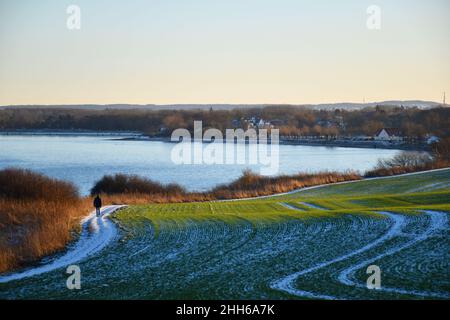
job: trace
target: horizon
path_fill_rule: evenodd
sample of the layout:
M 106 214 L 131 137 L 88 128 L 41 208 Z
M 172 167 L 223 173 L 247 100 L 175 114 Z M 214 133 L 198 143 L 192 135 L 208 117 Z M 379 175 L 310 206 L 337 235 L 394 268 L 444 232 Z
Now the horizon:
M 81 103 L 65 104 L 61 103 L 47 104 L 22 104 L 0 105 L 0 107 L 38 107 L 47 106 L 51 107 L 56 106 L 132 106 L 139 106 L 143 107 L 147 106 L 151 107 L 152 106 L 289 106 L 298 107 L 307 106 L 334 105 L 348 104 L 349 105 L 368 105 L 388 103 L 419 103 L 434 104 L 437 106 L 447 106 L 447 103 L 444 105 L 443 102 L 416 99 L 406 100 L 392 99 L 394 100 L 368 101 L 362 102 L 340 101 L 325 103 L 214 103 L 216 102 L 208 103 L 169 103 L 165 104 L 151 103 L 129 103 L 125 102 L 107 103 Z
M 450 22 L 446 16 L 450 3 L 444 0 L 422 1 L 377 1 L 379 16 L 370 12 L 373 2 L 350 0 L 343 4 L 325 0 L 315 1 L 230 0 L 226 2 L 195 0 L 185 3 L 179 0 L 161 1 L 60 1 L 42 0 L 37 7 L 33 1 L 1 0 L 0 5 L 0 105 L 11 105 L 150 104 L 160 105 L 191 104 L 265 104 L 301 105 L 401 100 L 441 101 L 444 92 L 450 92 L 450 36 Z M 79 29 L 68 28 L 74 13 L 68 7 L 75 4 L 79 9 Z M 379 27 L 369 29 L 369 23 L 374 16 L 379 20 Z

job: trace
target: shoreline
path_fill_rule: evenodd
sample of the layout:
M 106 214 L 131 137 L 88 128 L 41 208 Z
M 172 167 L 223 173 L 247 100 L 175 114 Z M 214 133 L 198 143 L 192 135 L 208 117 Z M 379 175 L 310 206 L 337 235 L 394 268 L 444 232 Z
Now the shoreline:
M 22 130 L 0 130 L 0 136 L 94 136 L 92 137 L 101 136 L 108 136 L 117 137 L 121 136 L 126 137 L 139 137 L 144 135 L 140 132 L 134 131 L 102 131 L 80 130 Z
M 280 140 L 280 144 L 291 145 L 314 146 L 334 147 L 349 148 L 374 149 L 388 149 L 393 150 L 416 151 L 431 151 L 430 145 L 418 144 L 409 144 L 405 143 L 401 144 L 395 144 L 382 142 L 372 141 L 359 141 L 337 140 L 324 141 L 324 140 L 317 141 L 311 140 Z
M 108 137 L 112 140 L 119 141 L 147 141 L 154 142 L 177 143 L 179 142 L 172 141 L 170 137 L 151 137 L 139 132 L 127 131 L 101 131 L 79 130 L 4 130 L 0 132 L 0 136 L 37 136 L 70 137 Z M 410 151 L 431 151 L 430 145 L 425 144 L 392 143 L 379 141 L 363 141 L 345 140 L 341 139 L 337 140 L 309 139 L 286 139 L 280 138 L 280 145 L 303 146 L 312 146 L 336 148 L 349 148 L 372 149 L 384 149 Z M 270 140 L 267 142 L 270 144 Z M 208 143 L 206 140 L 204 143 Z

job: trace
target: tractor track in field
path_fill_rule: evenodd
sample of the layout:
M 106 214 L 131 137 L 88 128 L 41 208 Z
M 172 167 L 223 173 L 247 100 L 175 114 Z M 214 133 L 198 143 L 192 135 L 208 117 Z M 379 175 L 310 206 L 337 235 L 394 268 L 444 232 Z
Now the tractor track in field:
M 389 230 L 383 236 L 361 248 L 328 261 L 323 262 L 309 268 L 293 273 L 270 284 L 270 287 L 277 290 L 286 292 L 295 296 L 317 299 L 324 299 L 333 300 L 337 299 L 336 297 L 302 290 L 294 287 L 295 281 L 299 278 L 305 275 L 316 271 L 338 262 L 343 261 L 354 256 L 369 250 L 395 236 L 400 231 L 402 226 L 405 225 L 406 221 L 405 217 L 392 214 L 383 211 L 382 214 L 392 219 L 393 224 Z
M 403 236 L 407 235 L 402 231 L 406 224 L 407 220 L 405 216 L 395 214 L 388 212 L 378 212 L 388 217 L 393 221 L 391 228 L 381 237 L 361 248 L 338 257 L 331 260 L 320 263 L 314 266 L 291 274 L 275 281 L 270 284 L 271 288 L 276 290 L 283 291 L 292 295 L 305 298 L 335 300 L 344 298 L 299 289 L 295 287 L 295 282 L 301 277 L 329 266 L 336 263 L 341 262 L 377 247 L 389 240 L 399 236 Z M 393 255 L 418 243 L 428 239 L 437 231 L 445 228 L 447 224 L 447 217 L 446 213 L 431 211 L 424 211 L 430 218 L 430 223 L 427 229 L 421 233 L 414 236 L 413 239 L 385 251 L 371 258 L 360 262 L 345 269 L 339 273 L 338 280 L 341 284 L 360 288 L 367 289 L 364 285 L 355 281 L 351 277 L 356 271 L 367 266 L 372 263 L 387 256 Z M 424 297 L 439 298 L 449 299 L 449 295 L 441 292 L 432 292 L 385 287 L 382 286 L 379 290 L 391 293 Z
M 401 245 L 394 247 L 371 258 L 360 262 L 344 270 L 339 274 L 338 279 L 343 285 L 352 286 L 363 288 L 367 288 L 365 286 L 352 279 L 352 275 L 358 270 L 385 257 L 393 255 L 403 250 L 411 247 L 427 239 L 438 231 L 447 227 L 447 214 L 428 210 L 424 211 L 430 218 L 430 222 L 428 228 L 422 233 L 413 235 L 412 239 Z M 425 297 L 448 299 L 449 295 L 445 293 L 414 290 L 407 290 L 399 288 L 385 287 L 382 286 L 379 290 L 387 292 Z M 407 233 L 400 233 L 401 236 L 407 236 Z

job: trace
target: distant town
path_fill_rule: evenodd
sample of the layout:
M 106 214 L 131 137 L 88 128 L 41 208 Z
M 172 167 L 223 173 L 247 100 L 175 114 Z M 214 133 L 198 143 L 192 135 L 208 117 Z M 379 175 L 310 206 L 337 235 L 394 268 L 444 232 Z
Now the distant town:
M 155 139 L 168 140 L 174 129 L 183 128 L 193 131 L 193 121 L 202 121 L 204 130 L 215 128 L 223 132 L 227 129 L 279 130 L 280 142 L 286 144 L 343 146 L 356 147 L 408 149 L 428 149 L 434 144 L 449 137 L 450 120 L 450 108 L 446 105 L 419 103 L 414 104 L 412 102 L 398 105 L 379 104 L 357 108 L 351 105 L 335 104 L 335 108 L 320 108 L 305 106 L 272 106 L 223 109 L 215 109 L 216 105 L 207 106 L 197 109 L 165 109 L 139 108 L 135 109 L 116 107 L 101 109 L 96 108 L 92 109 L 64 106 L 27 106 L 3 107 L 0 111 L 0 130 L 3 134 L 20 133 L 24 134 L 43 133 L 63 134 L 68 132 L 101 134 L 107 132 L 118 134 L 131 133 L 138 139 Z

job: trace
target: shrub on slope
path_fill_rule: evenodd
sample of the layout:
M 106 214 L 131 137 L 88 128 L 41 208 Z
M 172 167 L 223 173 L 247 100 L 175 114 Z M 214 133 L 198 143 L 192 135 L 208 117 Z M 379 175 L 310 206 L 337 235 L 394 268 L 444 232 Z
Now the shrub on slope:
M 244 171 L 242 176 L 229 184 L 219 186 L 208 192 L 188 192 L 182 187 L 176 184 L 163 185 L 144 178 L 119 174 L 112 176 L 106 176 L 97 182 L 91 191 L 91 195 L 102 194 L 106 202 L 115 204 L 126 203 L 128 204 L 135 203 L 145 204 L 150 202 L 155 203 L 163 203 L 186 202 L 217 200 L 224 199 L 236 199 L 268 195 L 286 192 L 305 187 L 313 186 L 324 184 L 362 179 L 360 175 L 354 172 L 343 173 L 333 172 L 325 172 L 313 174 L 306 174 L 302 173 L 290 176 L 267 177 L 258 175 L 250 171 Z
M 80 217 L 88 212 L 87 203 L 80 198 L 76 189 L 72 184 L 47 177 L 27 170 L 15 169 L 5 169 L 0 171 L 0 273 L 15 268 L 61 249 L 71 240 L 71 232 L 78 223 Z

